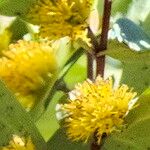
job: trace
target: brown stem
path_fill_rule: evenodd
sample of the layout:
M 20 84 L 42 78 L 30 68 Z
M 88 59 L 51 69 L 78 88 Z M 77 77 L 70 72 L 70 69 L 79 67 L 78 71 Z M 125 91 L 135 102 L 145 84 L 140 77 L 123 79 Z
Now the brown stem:
M 103 78 L 104 74 L 105 62 L 105 56 L 98 56 L 100 57 L 96 57 L 96 75 L 101 75 Z
M 102 26 L 102 31 L 100 41 L 99 47 L 95 49 L 96 54 L 97 54 L 102 51 L 107 49 L 107 41 L 109 26 L 110 17 L 111 13 L 111 7 L 112 1 L 110 0 L 105 0 L 104 7 L 103 17 Z M 99 75 L 104 76 L 105 60 L 105 56 L 96 56 L 96 76 Z M 97 143 L 98 139 L 97 140 L 96 131 L 94 134 L 94 140 L 91 145 L 91 150 L 100 150 L 101 148 L 101 144 L 98 145 Z
M 87 54 L 87 77 L 91 80 L 95 79 L 94 78 L 94 76 L 93 71 L 94 73 L 93 68 L 93 60 L 94 62 L 92 54 L 88 53 Z
M 107 48 L 107 41 L 109 26 L 109 24 L 111 12 L 111 7 L 112 1 L 110 0 L 105 0 L 104 7 L 103 17 L 102 26 L 102 31 L 100 41 L 100 47 L 98 48 L 100 48 L 98 52 L 104 50 L 108 49 Z
M 99 48 L 99 45 L 97 39 L 90 28 L 89 26 L 88 29 L 88 37 L 90 37 L 92 45 L 93 45 L 93 54 L 95 54 L 97 49 Z
M 93 49 L 92 53 L 87 53 L 87 76 L 90 80 L 94 80 L 94 70 L 92 69 L 94 69 L 93 65 L 94 61 L 94 57 L 95 53 L 94 51 L 97 47 L 98 49 L 98 43 L 95 36 L 91 30 L 89 26 L 87 29 L 88 29 L 88 36 L 91 40 L 92 46 L 93 44 Z
M 102 31 L 100 40 L 100 44 L 98 49 L 96 49 L 96 53 L 100 53 L 99 52 L 107 49 L 107 40 L 109 27 L 109 23 L 111 12 L 111 7 L 112 1 L 110 0 L 105 0 L 104 7 L 103 17 L 102 26 Z M 96 75 L 101 75 L 102 77 L 104 76 L 105 60 L 105 56 L 99 56 L 101 57 L 97 57 L 96 60 L 97 68 Z

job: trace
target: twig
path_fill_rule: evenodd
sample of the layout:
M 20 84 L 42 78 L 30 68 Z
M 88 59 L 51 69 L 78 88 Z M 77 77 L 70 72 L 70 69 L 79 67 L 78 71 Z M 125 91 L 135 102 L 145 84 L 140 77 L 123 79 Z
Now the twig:
M 105 61 L 105 56 L 98 56 L 100 57 L 96 57 L 96 75 L 101 75 L 102 78 L 104 75 Z
M 99 49 L 99 45 L 97 39 L 90 28 L 89 26 L 88 29 L 88 36 L 90 37 L 92 45 L 93 45 L 93 54 L 95 54 L 97 49 Z
M 97 40 L 95 36 L 91 30 L 89 26 L 87 29 L 88 29 L 88 36 L 91 40 L 92 46 L 93 46 L 93 50 L 92 53 L 87 52 L 87 76 L 90 80 L 94 80 L 94 69 L 93 71 L 94 67 L 93 67 L 95 56 L 94 57 L 95 53 L 95 49 L 97 49 L 99 45 L 98 44 Z
M 105 0 L 104 7 L 103 17 L 102 26 L 102 31 L 100 40 L 100 44 L 98 48 L 96 49 L 96 53 L 100 53 L 99 52 L 107 49 L 107 41 L 109 26 L 110 17 L 111 13 L 111 7 L 112 1 L 110 0 Z M 98 56 L 100 57 L 96 57 L 97 67 L 96 75 L 97 73 L 97 75 L 101 75 L 102 77 L 104 76 L 105 60 L 105 56 Z
M 91 80 L 95 79 L 94 78 L 94 76 L 93 71 L 94 73 L 93 68 L 94 70 L 93 66 L 93 62 L 94 60 L 92 54 L 88 53 L 87 54 L 87 77 Z
M 102 51 L 107 49 L 107 40 L 108 36 L 109 24 L 111 12 L 111 7 L 112 1 L 110 0 L 105 0 L 104 7 L 103 17 L 102 26 L 102 31 L 100 40 L 100 44 L 99 44 L 98 48 L 95 49 L 96 54 L 97 54 Z M 105 56 L 96 56 L 96 76 L 99 75 L 104 76 L 105 60 Z M 98 139 L 97 140 L 96 131 L 94 134 L 94 140 L 91 145 L 91 150 L 100 150 L 101 146 L 101 144 L 98 145 L 97 143 Z

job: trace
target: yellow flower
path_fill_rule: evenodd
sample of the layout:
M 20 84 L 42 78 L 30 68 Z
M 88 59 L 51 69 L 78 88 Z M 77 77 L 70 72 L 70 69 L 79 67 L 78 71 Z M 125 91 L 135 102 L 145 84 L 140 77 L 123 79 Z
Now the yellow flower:
M 11 37 L 11 33 L 6 29 L 4 30 L 0 33 L 0 52 L 5 49 L 8 48 L 9 42 L 10 44 Z M 1 56 L 1 52 L 0 54 Z
M 30 137 L 25 140 L 24 138 L 20 138 L 19 136 L 15 135 L 14 134 L 13 138 L 9 143 L 9 145 L 2 148 L 0 148 L 2 150 L 35 150 L 35 147 L 33 143 L 32 142 L 31 138 Z
M 38 0 L 38 2 L 30 9 L 26 18 L 30 22 L 37 25 L 40 25 L 40 35 L 43 37 L 47 37 L 51 40 L 54 40 L 62 37 L 67 36 L 71 37 L 74 40 L 81 38 L 86 41 L 88 41 L 87 38 L 87 32 L 86 27 L 87 29 L 87 23 L 86 21 L 89 15 L 93 0 L 54 0 L 56 1 L 50 0 Z
M 19 99 L 22 104 L 26 107 L 32 107 L 35 103 L 36 99 L 35 95 L 39 93 L 39 90 L 43 88 L 45 85 L 48 79 L 52 78 L 55 73 L 56 73 L 57 67 L 57 63 L 55 54 L 51 47 L 46 43 L 40 43 L 32 41 L 25 41 L 21 40 L 16 43 L 17 44 L 12 44 L 9 46 L 9 50 L 3 52 L 3 56 L 0 60 L 1 65 L 0 66 L 0 78 L 5 81 L 7 85 L 16 95 Z
M 86 142 L 90 137 L 92 137 L 95 132 L 98 139 L 98 143 L 100 143 L 102 135 L 104 134 L 108 135 L 109 134 L 113 131 L 119 129 L 123 124 L 125 115 L 126 115 L 129 109 L 129 101 L 135 97 L 136 93 L 133 92 L 125 85 L 120 86 L 118 89 L 114 89 L 112 83 L 112 79 L 103 80 L 100 76 L 98 76 L 95 81 L 96 82 L 93 82 L 89 80 L 83 82 L 83 84 L 78 84 L 72 92 L 70 92 L 70 98 L 68 103 L 63 105 L 62 108 L 65 113 L 65 124 L 67 132 L 68 137 L 73 140 L 75 141 L 80 140 L 82 140 Z

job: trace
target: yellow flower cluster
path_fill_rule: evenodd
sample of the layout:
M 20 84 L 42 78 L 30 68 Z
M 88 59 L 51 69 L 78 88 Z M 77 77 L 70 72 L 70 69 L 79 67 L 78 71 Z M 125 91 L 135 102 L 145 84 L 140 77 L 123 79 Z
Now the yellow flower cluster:
M 32 107 L 35 103 L 36 98 L 35 96 L 39 91 L 45 85 L 46 79 L 50 78 L 51 77 L 56 73 L 57 67 L 57 63 L 54 51 L 52 49 L 48 44 L 49 43 L 40 43 L 32 41 L 25 41 L 21 40 L 16 43 L 17 44 L 12 44 L 9 46 L 9 50 L 5 51 L 3 51 L 3 55 L 0 59 L 0 78 L 5 81 L 8 87 L 18 96 L 21 103 L 26 107 Z
M 54 40 L 63 37 L 67 36 L 71 37 L 71 39 L 75 40 L 79 38 L 81 38 L 86 41 L 87 41 L 87 33 L 86 26 L 87 28 L 87 23 L 86 21 L 89 15 L 93 0 L 38 0 L 38 2 L 30 9 L 26 18 L 30 22 L 37 25 L 40 25 L 40 35 L 43 37 L 47 37 L 51 40 Z
M 95 132 L 98 140 L 99 144 L 104 133 L 105 134 L 109 134 L 123 125 L 124 119 L 125 116 L 129 109 L 129 101 L 135 97 L 136 93 L 133 92 L 125 85 L 120 86 L 118 89 L 113 89 L 112 84 L 112 79 L 103 80 L 99 75 L 97 79 L 93 82 L 89 80 L 83 82 L 83 84 L 78 84 L 75 88 L 70 94 L 70 99 L 68 103 L 63 105 L 62 108 L 66 113 L 67 114 L 65 118 L 65 124 L 67 132 L 68 137 L 73 140 L 77 141 L 78 140 L 82 140 L 86 142 L 90 137 L 92 137 Z
M 27 138 L 26 140 L 23 138 L 18 137 L 20 136 L 14 135 L 13 138 L 9 143 L 9 145 L 2 148 L 0 148 L 0 150 L 35 150 L 35 147 L 33 143 L 32 142 L 31 138 Z

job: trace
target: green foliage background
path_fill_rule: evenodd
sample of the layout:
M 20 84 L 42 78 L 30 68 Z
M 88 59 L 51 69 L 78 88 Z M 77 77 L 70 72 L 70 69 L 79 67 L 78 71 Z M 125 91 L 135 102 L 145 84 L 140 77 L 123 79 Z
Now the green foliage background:
M 119 80 L 120 83 L 124 83 L 132 87 L 141 95 L 138 102 L 139 106 L 130 112 L 126 119 L 127 127 L 120 133 L 114 133 L 107 139 L 103 141 L 103 150 L 126 150 L 130 149 L 135 150 L 145 150 L 150 148 L 150 136 L 149 132 L 150 120 L 150 89 L 145 90 L 150 87 L 150 1 L 146 0 L 138 0 L 134 1 L 130 0 L 113 0 L 112 13 L 111 31 L 114 37 L 109 40 L 108 46 L 108 50 L 102 53 L 107 55 L 106 64 L 105 76 L 113 75 L 116 81 Z M 38 150 L 44 150 L 48 149 L 55 150 L 70 150 L 68 149 L 77 150 L 85 150 L 89 149 L 89 144 L 78 143 L 74 143 L 68 140 L 64 132 L 64 129 L 61 129 L 55 115 L 55 106 L 67 94 L 63 91 L 57 90 L 57 92 L 53 95 L 51 100 L 48 96 L 43 103 L 37 105 L 37 106 L 32 112 L 26 112 L 18 102 L 11 92 L 6 87 L 4 83 L 0 82 L 0 145 L 2 146 L 8 143 L 12 134 L 26 135 L 26 136 L 30 135 L 33 139 L 34 144 Z M 83 53 L 83 51 L 76 54 L 74 50 L 66 43 L 68 43 L 67 39 L 60 40 L 59 56 L 63 56 L 60 62 L 60 70 L 59 80 L 54 82 L 54 86 L 59 81 L 63 81 L 64 85 L 71 90 L 77 82 L 81 82 L 86 79 L 86 74 L 87 70 L 86 65 L 86 57 Z M 26 33 L 31 33 L 31 29 L 28 23 L 23 19 L 27 11 L 37 0 L 0 0 L 0 15 L 11 16 L 16 17 L 15 21 L 11 23 L 9 29 L 12 32 L 11 43 L 23 38 Z M 103 8 L 103 1 L 97 0 L 95 3 L 95 7 L 98 11 L 100 16 L 102 16 Z M 114 24 L 116 24 L 120 28 L 115 29 Z M 51 89 L 56 90 L 51 87 L 47 90 L 51 91 Z M 141 41 L 148 43 L 143 45 Z M 48 102 L 46 108 L 45 107 L 45 102 Z M 135 46 L 131 46 L 132 42 Z M 137 47 L 139 48 L 137 52 Z

